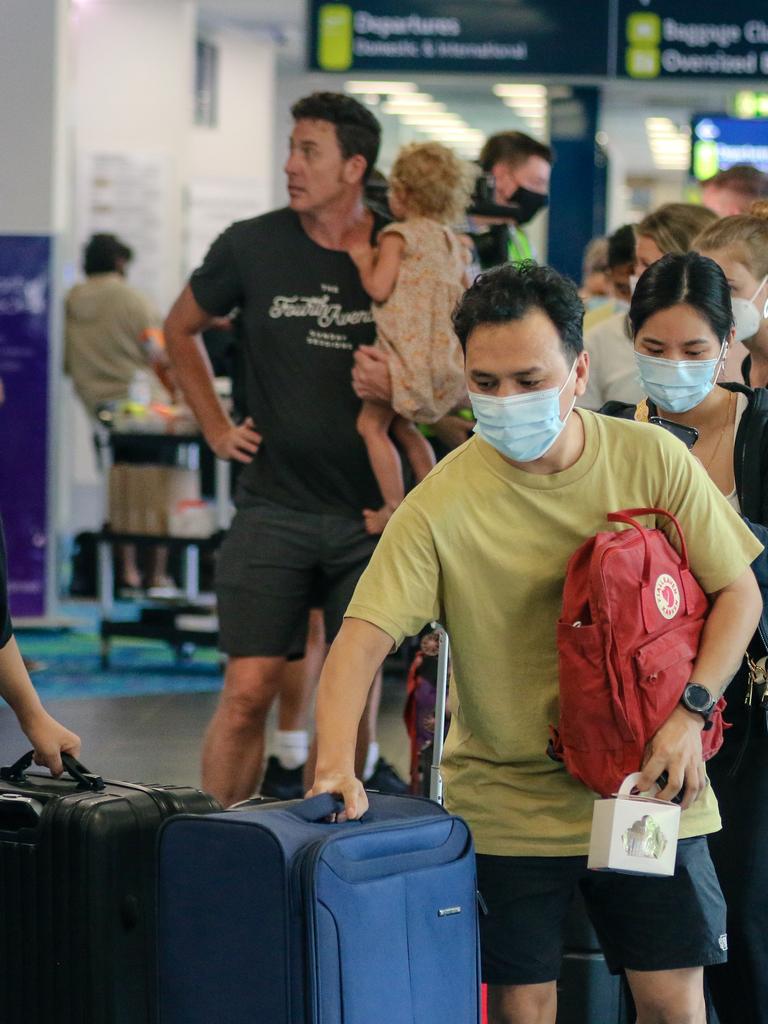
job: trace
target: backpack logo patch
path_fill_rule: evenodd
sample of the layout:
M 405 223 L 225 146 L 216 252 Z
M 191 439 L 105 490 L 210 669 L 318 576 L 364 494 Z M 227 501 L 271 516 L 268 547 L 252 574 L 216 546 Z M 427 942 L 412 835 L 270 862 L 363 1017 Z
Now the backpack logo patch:
M 669 574 L 661 574 L 656 581 L 654 594 L 656 603 L 659 610 L 666 619 L 670 619 L 674 618 L 680 608 L 680 594 L 678 586 L 675 580 Z

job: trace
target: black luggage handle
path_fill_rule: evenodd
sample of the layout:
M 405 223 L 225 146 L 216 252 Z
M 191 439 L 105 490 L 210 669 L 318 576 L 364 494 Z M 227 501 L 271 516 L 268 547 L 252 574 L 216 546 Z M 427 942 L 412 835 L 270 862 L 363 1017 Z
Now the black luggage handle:
M 101 777 L 93 773 L 74 757 L 66 752 L 62 752 L 61 757 L 65 771 L 78 783 L 78 788 L 98 792 L 104 790 L 105 784 Z M 22 783 L 26 781 L 25 771 L 32 765 L 34 757 L 34 751 L 29 751 L 10 766 L 0 768 L 0 779 L 11 782 Z

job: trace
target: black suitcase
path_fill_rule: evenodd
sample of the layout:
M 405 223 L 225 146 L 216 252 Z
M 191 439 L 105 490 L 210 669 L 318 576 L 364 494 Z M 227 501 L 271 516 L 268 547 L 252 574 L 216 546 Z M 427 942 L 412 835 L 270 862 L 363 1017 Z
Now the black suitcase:
M 587 913 L 583 899 L 577 889 L 564 923 L 564 947 L 560 978 L 557 983 L 557 1024 L 633 1024 L 636 1018 L 634 1004 L 625 978 L 611 975 Z M 438 723 L 444 723 L 448 682 L 449 644 L 446 632 L 433 623 L 440 633 L 436 676 L 435 741 L 421 752 L 420 769 L 424 791 L 442 804 L 442 782 L 439 769 L 443 751 L 444 731 Z
M 625 978 L 611 975 L 602 952 L 595 932 L 589 920 L 581 894 L 577 891 L 566 918 L 564 929 L 564 952 L 558 988 L 557 1024 L 632 1024 L 636 1017 L 630 993 Z
M 53 779 L 46 773 L 25 773 L 32 760 L 31 752 L 9 768 L 0 769 L 0 1022 L 10 1024 L 153 1024 L 156 1019 L 156 839 L 162 821 L 177 813 L 207 813 L 221 808 L 213 798 L 193 788 L 149 786 L 101 780 L 73 758 L 63 756 L 69 778 Z

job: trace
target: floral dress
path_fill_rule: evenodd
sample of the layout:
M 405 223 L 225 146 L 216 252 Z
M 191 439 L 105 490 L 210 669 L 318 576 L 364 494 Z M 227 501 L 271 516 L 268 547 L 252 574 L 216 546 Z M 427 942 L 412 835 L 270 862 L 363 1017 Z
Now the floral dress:
M 451 323 L 451 315 L 464 290 L 462 281 L 466 263 L 463 244 L 448 227 L 427 218 L 416 218 L 388 225 L 380 234 L 397 233 L 405 240 L 397 282 L 386 302 L 373 305 L 377 330 L 377 345 L 388 354 L 392 386 L 392 406 L 397 413 L 410 420 L 422 423 L 434 423 L 466 398 L 462 350 Z

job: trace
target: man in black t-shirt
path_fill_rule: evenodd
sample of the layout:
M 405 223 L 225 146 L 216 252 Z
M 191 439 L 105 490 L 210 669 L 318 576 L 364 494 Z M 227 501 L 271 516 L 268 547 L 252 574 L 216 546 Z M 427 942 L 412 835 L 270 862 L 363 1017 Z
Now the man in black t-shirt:
M 221 647 L 229 656 L 221 701 L 208 732 L 203 755 L 203 785 L 226 805 L 253 794 L 262 768 L 265 717 L 278 691 L 285 657 L 302 653 L 309 607 L 323 606 L 327 641 L 332 641 L 358 578 L 373 551 L 376 540 L 365 532 L 362 511 L 380 507 L 382 501 L 356 423 L 361 397 L 386 396 L 387 371 L 370 348 L 355 366 L 356 349 L 373 344 L 375 332 L 370 303 L 346 250 L 363 240 L 372 240 L 382 223 L 363 203 L 363 187 L 379 152 L 380 128 L 373 114 L 350 96 L 322 92 L 301 100 L 291 109 L 295 121 L 286 168 L 290 206 L 231 226 L 216 240 L 177 301 L 166 323 L 167 348 L 182 388 L 212 449 L 219 457 L 243 462 L 236 499 L 237 513 L 220 552 L 217 581 Z M 196 337 L 214 317 L 225 315 L 239 308 L 248 417 L 236 427 L 216 398 L 209 370 Z
M 2 526 L 0 522 L 0 697 L 8 703 L 16 715 L 20 726 L 34 748 L 36 764 L 48 767 L 53 775 L 60 775 L 63 769 L 60 753 L 67 752 L 78 758 L 80 750 L 80 738 L 65 728 L 45 711 L 31 681 L 13 635 L 7 593 L 7 565 Z

